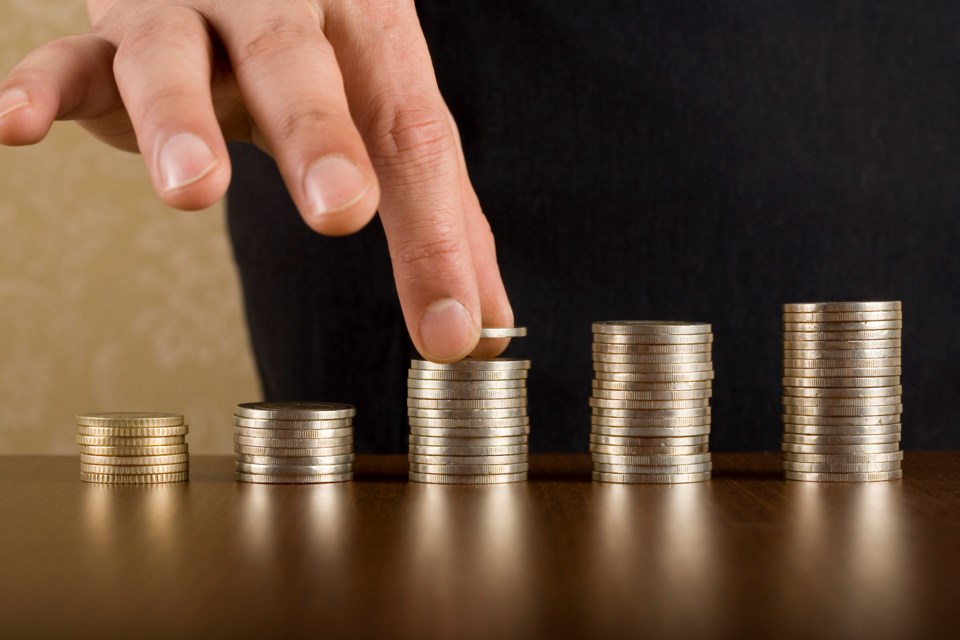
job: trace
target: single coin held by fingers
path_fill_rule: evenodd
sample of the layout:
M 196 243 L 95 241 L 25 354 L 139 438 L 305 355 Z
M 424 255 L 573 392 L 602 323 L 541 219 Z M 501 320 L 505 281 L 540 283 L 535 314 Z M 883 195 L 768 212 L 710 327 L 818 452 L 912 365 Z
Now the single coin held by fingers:
M 521 327 L 506 328 L 496 327 L 482 327 L 480 333 L 480 338 L 506 338 L 525 337 L 527 334 L 527 327 Z

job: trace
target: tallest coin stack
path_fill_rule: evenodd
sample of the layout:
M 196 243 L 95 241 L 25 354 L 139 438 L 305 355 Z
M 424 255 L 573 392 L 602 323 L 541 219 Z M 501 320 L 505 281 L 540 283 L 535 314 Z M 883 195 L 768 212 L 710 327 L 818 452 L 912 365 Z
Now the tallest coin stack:
M 903 453 L 900 449 L 902 403 L 900 386 L 902 313 L 900 301 L 788 304 L 784 306 L 783 433 L 784 468 L 787 479 L 824 482 L 855 482 L 893 480 L 902 477 L 901 464 Z

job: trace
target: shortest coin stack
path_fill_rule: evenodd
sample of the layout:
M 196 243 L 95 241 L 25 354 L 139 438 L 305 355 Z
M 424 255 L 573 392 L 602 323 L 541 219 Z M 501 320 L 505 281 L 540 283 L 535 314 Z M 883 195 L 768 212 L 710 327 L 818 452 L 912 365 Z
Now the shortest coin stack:
M 77 442 L 81 452 L 81 481 L 110 484 L 156 484 L 187 481 L 189 476 L 189 454 L 185 438 L 188 428 L 182 415 L 168 413 L 111 412 L 79 414 L 76 418 L 78 426 Z
M 711 325 L 703 323 L 652 321 L 593 322 L 593 348 L 594 378 L 590 403 L 592 413 L 590 445 L 594 481 L 617 483 L 669 484 L 707 481 L 711 478 L 712 465 L 709 443 L 713 370 Z
M 900 448 L 902 403 L 900 386 L 902 313 L 900 301 L 840 302 L 787 304 L 784 308 L 783 433 L 784 470 L 786 479 L 821 482 L 860 482 L 894 480 L 902 477 L 901 464 L 903 453 Z
M 526 481 L 528 472 L 528 438 L 530 423 L 527 413 L 527 396 L 526 381 L 531 361 L 502 358 L 486 360 L 467 359 L 451 364 L 441 364 L 413 359 L 408 375 L 409 479 L 414 482 L 438 484 L 498 484 Z M 527 331 L 522 328 L 483 328 L 481 339 L 524 337 Z
M 288 403 L 247 403 L 238 405 L 234 419 L 237 480 L 241 482 L 276 484 L 299 484 L 340 482 L 353 480 L 354 451 L 353 446 L 353 420 L 356 410 L 352 405 L 314 402 L 292 402 Z

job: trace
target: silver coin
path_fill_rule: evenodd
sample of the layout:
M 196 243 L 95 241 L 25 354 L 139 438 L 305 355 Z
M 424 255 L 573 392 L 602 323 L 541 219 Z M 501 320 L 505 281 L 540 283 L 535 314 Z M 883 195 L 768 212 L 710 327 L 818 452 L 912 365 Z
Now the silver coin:
M 512 455 L 486 455 L 472 456 L 450 455 L 429 455 L 412 453 L 407 457 L 410 463 L 422 464 L 434 466 L 451 465 L 504 465 L 525 464 L 529 463 L 527 453 Z
M 816 482 L 864 482 L 898 480 L 902 478 L 902 470 L 871 473 L 852 473 L 842 474 L 820 473 L 810 473 L 790 471 L 785 471 L 785 476 L 787 480 L 811 481 Z
M 695 391 L 700 392 L 712 390 L 712 382 L 708 380 L 692 382 L 635 382 L 599 379 L 593 379 L 592 388 L 596 389 L 659 393 L 681 393 Z
M 882 415 L 901 414 L 903 410 L 903 404 L 891 404 L 866 407 L 830 407 L 826 406 L 814 407 L 805 406 L 785 405 L 782 408 L 783 413 L 789 415 L 801 415 L 847 417 L 847 416 L 860 417 Z
M 711 414 L 711 407 L 706 407 L 683 409 L 659 409 L 655 410 L 641 409 L 621 409 L 597 407 L 591 407 L 591 416 L 635 418 L 641 421 L 645 419 L 660 420 L 676 418 L 708 418 Z
M 633 455 L 607 454 L 592 452 L 591 459 L 594 464 L 610 464 L 634 466 L 670 466 L 700 464 L 711 462 L 711 454 L 707 453 L 687 455 L 666 455 L 662 454 L 644 455 Z
M 480 333 L 480 339 L 486 339 L 491 338 L 495 339 L 500 338 L 514 338 L 527 336 L 527 327 L 482 327 Z
M 595 379 L 601 381 L 631 382 L 638 383 L 692 383 L 713 380 L 715 373 L 711 371 L 680 373 L 629 373 L 607 372 L 595 372 Z
M 709 444 L 685 446 L 631 446 L 598 444 L 591 442 L 588 449 L 592 454 L 625 457 L 684 456 L 705 454 L 709 453 Z
M 709 435 L 710 431 L 710 426 L 686 427 L 613 427 L 598 425 L 592 425 L 592 433 L 599 435 L 620 436 L 646 438 L 669 437 L 677 437 Z
M 514 390 L 526 390 L 526 379 L 465 381 L 435 380 L 428 380 L 416 378 L 409 378 L 407 382 L 408 390 L 440 390 L 448 392 L 457 392 L 462 391 L 467 392 L 497 390 L 509 391 Z
M 899 366 L 891 366 L 889 367 L 863 368 L 792 368 L 784 367 L 781 372 L 785 379 L 790 378 L 803 378 L 846 377 L 879 377 L 900 376 L 903 368 Z
M 124 427 L 128 428 L 157 427 L 172 427 L 184 424 L 184 416 L 180 414 L 157 412 L 94 412 L 78 414 L 75 418 L 78 426 L 99 427 Z
M 676 364 L 709 363 L 713 361 L 711 352 L 695 353 L 661 354 L 631 353 L 605 353 L 593 351 L 592 358 L 593 362 L 608 363 L 637 364 L 664 364 L 671 365 Z
M 815 369 L 819 370 L 830 369 L 845 369 L 902 367 L 902 360 L 899 356 L 892 358 L 854 359 L 785 359 L 781 362 L 784 368 L 803 369 Z
M 784 341 L 812 341 L 816 342 L 831 341 L 853 341 L 876 340 L 902 340 L 902 329 L 874 329 L 872 330 L 846 331 L 834 330 L 812 331 L 788 331 L 783 334 Z
M 247 456 L 286 458 L 324 458 L 352 454 L 354 450 L 352 444 L 333 447 L 309 448 L 287 448 L 251 446 L 235 444 L 234 451 L 242 457 Z
M 711 362 L 676 364 L 639 364 L 609 363 L 593 361 L 593 368 L 595 372 L 604 373 L 623 373 L 672 374 L 680 374 L 710 372 L 714 370 Z
M 594 333 L 593 338 L 593 344 L 669 345 L 690 344 L 711 344 L 713 340 L 713 334 L 690 334 L 686 335 L 666 334 L 604 334 Z
M 309 457 L 287 457 L 255 455 L 248 455 L 244 454 L 238 455 L 237 460 L 242 463 L 264 465 L 274 465 L 300 467 L 300 466 L 335 465 L 353 464 L 355 460 L 355 454 L 349 452 L 349 454 Z
M 902 320 L 902 310 L 889 310 L 887 311 L 861 311 L 839 312 L 784 312 L 782 318 L 785 322 L 849 322 L 895 320 Z
M 591 394 L 595 398 L 635 401 L 679 401 L 709 399 L 712 395 L 712 389 L 698 389 L 686 391 L 614 390 L 598 388 L 594 387 Z
M 409 449 L 410 456 L 441 457 L 461 457 L 506 456 L 519 456 L 528 454 L 528 445 L 504 446 L 458 447 L 452 447 L 432 445 L 416 445 L 410 444 Z
M 237 460 L 234 467 L 241 473 L 270 475 L 276 476 L 287 475 L 322 475 L 347 473 L 353 470 L 353 462 L 338 464 L 300 465 L 286 464 L 262 464 L 250 463 Z
M 352 471 L 347 473 L 315 475 L 278 475 L 252 474 L 240 472 L 236 472 L 236 479 L 240 482 L 246 483 L 269 484 L 316 484 L 335 483 L 352 481 L 354 476 Z
M 442 371 L 466 371 L 470 372 L 479 371 L 527 370 L 531 368 L 531 361 L 522 359 L 500 358 L 485 360 L 468 358 L 454 363 L 437 363 L 429 361 L 415 359 L 411 361 L 411 369 Z
M 631 320 L 624 320 L 620 321 L 599 321 L 592 323 L 592 330 L 594 334 L 613 334 L 617 335 L 630 334 L 653 334 L 658 335 L 663 334 L 676 335 L 707 334 L 711 333 L 711 325 L 706 323 L 677 321 Z
M 587 400 L 590 407 L 617 409 L 658 410 L 666 410 L 702 408 L 711 406 L 709 398 L 681 400 L 642 400 L 618 399 L 592 397 Z
M 870 377 L 849 377 L 837 376 L 816 378 L 810 377 L 782 377 L 782 384 L 786 387 L 813 388 L 846 388 L 859 387 L 866 388 L 896 386 L 900 385 L 900 376 Z
M 692 473 L 702 473 L 712 471 L 712 462 L 707 462 L 698 464 L 688 464 L 657 466 L 637 465 L 630 465 L 599 463 L 593 463 L 593 470 L 600 473 L 635 474 L 644 475 L 649 474 L 662 475 Z
M 290 429 L 258 429 L 239 427 L 234 427 L 235 435 L 257 438 L 294 439 L 320 439 L 350 437 L 353 435 L 353 428 L 296 430 Z
M 785 332 L 809 332 L 832 331 L 862 331 L 902 329 L 903 324 L 902 320 L 865 320 L 867 321 L 843 322 L 783 322 L 783 328 Z
M 783 459 L 795 462 L 820 463 L 838 463 L 836 464 L 855 463 L 888 462 L 901 461 L 904 455 L 904 451 L 894 451 L 896 452 L 873 454 L 810 454 L 783 452 Z
M 891 443 L 867 445 L 809 445 L 794 443 L 782 443 L 781 450 L 785 452 L 800 453 L 823 454 L 861 454 L 884 453 L 894 452 L 899 450 L 899 443 Z
M 882 396 L 850 398 L 826 398 L 822 397 L 814 398 L 788 396 L 784 395 L 782 398 L 782 404 L 786 406 L 847 407 L 868 407 L 902 403 L 902 397 L 898 395 L 888 396 Z
M 435 399 L 408 397 L 407 402 L 408 408 L 448 410 L 497 410 L 513 408 L 527 408 L 527 397 L 484 399 Z
M 617 474 L 592 471 L 592 479 L 597 482 L 627 484 L 677 484 L 703 482 L 711 480 L 711 472 L 682 474 L 683 473 L 669 474 Z
M 286 420 L 264 419 L 246 418 L 239 416 L 234 416 L 234 426 L 257 429 L 288 430 L 340 429 L 353 426 L 353 418 L 346 418 L 323 420 Z
M 143 466 L 177 464 L 189 462 L 189 454 L 185 453 L 162 455 L 121 456 L 107 455 L 94 455 L 87 453 L 80 453 L 80 462 L 84 464 L 122 466 Z
M 528 439 L 527 435 L 469 438 L 437 437 L 410 435 L 408 439 L 409 446 L 436 446 L 467 449 L 482 447 L 517 446 L 528 446 Z
M 450 429 L 451 428 L 437 428 L 410 426 L 410 435 L 444 438 L 450 437 L 463 438 L 483 438 L 528 435 L 530 431 L 529 426 L 519 427 L 510 427 L 468 428 L 463 427 Z
M 615 343 L 593 342 L 592 347 L 592 353 L 613 354 L 694 354 L 711 353 L 713 343 L 707 342 L 688 344 L 673 344 Z
M 527 415 L 526 407 L 498 409 L 433 409 L 409 407 L 407 411 L 407 416 L 417 418 L 473 419 L 490 419 L 523 417 Z
M 650 448 L 691 447 L 708 446 L 709 440 L 709 434 L 690 436 L 642 437 L 630 436 L 606 435 L 598 433 L 591 433 L 589 437 L 591 445 L 597 445 L 623 447 Z
M 177 436 L 185 436 L 189 431 L 189 426 L 185 425 L 161 427 L 123 427 L 101 426 L 77 426 L 77 435 L 84 436 L 124 438 L 151 438 Z
M 310 439 L 282 438 L 251 437 L 240 435 L 234 435 L 234 444 L 248 446 L 264 448 L 303 449 L 312 449 L 347 446 L 353 444 L 353 436 L 345 437 Z
M 710 418 L 702 416 L 689 418 L 648 418 L 626 417 L 592 415 L 590 420 L 592 425 L 600 426 L 623 427 L 698 427 L 710 424 Z
M 784 425 L 784 433 L 803 435 L 848 436 L 887 435 L 901 432 L 901 423 L 865 426 L 837 426 L 801 425 L 788 423 Z
M 855 359 L 898 358 L 902 358 L 902 348 L 871 348 L 849 349 L 796 348 L 788 349 L 784 348 L 783 353 L 784 359 L 804 359 L 809 360 L 832 359 Z M 875 365 L 857 365 L 861 366 L 877 366 Z
M 450 429 L 459 428 L 498 427 L 521 427 L 530 425 L 530 418 L 525 415 L 521 417 L 492 419 L 456 419 L 434 418 L 426 418 L 408 417 L 408 423 L 412 426 L 442 428 Z
M 902 311 L 902 301 L 866 301 L 844 302 L 836 302 L 787 303 L 783 305 L 783 313 L 834 313 L 888 311 Z
M 851 444 L 855 445 L 882 444 L 894 442 L 900 442 L 901 438 L 900 431 L 890 434 L 849 436 L 825 435 L 818 434 L 814 435 L 786 433 L 782 434 L 782 441 L 786 443 L 837 445 Z
M 480 382 L 514 380 L 526 380 L 528 376 L 528 369 L 495 370 L 458 371 L 428 370 L 409 369 L 408 374 L 408 380 L 429 380 L 466 383 L 471 382 Z
M 835 351 L 851 351 L 881 349 L 902 349 L 902 339 L 858 340 L 839 340 L 827 341 L 805 340 L 794 340 L 784 339 L 783 344 L 783 350 L 812 350 Z
M 818 388 L 796 387 L 783 387 L 783 396 L 810 398 L 834 399 L 841 398 L 865 398 L 898 397 L 902 395 L 902 385 L 895 385 L 886 387 L 874 387 L 864 388 L 860 387 L 842 388 Z
M 784 470 L 794 472 L 823 473 L 871 473 L 893 471 L 901 469 L 901 461 L 869 463 L 849 463 L 845 464 L 827 463 L 807 463 L 788 461 L 784 461 L 783 466 Z
M 356 412 L 354 407 L 346 404 L 319 402 L 255 402 L 238 404 L 235 412 L 238 417 L 280 420 L 314 420 L 352 418 Z
M 894 414 L 856 417 L 848 416 L 843 417 L 825 416 L 815 416 L 791 414 L 782 414 L 781 421 L 785 424 L 792 424 L 839 427 L 853 428 L 858 427 L 899 424 L 901 420 L 901 414 Z
M 512 474 L 484 475 L 454 475 L 426 474 L 411 472 L 407 475 L 411 482 L 433 484 L 462 484 L 475 485 L 504 484 L 527 481 L 527 472 Z
M 420 474 L 461 475 L 495 475 L 506 474 L 510 475 L 529 471 L 529 463 L 524 463 L 501 465 L 488 464 L 474 465 L 439 465 L 415 463 L 409 463 L 409 472 Z

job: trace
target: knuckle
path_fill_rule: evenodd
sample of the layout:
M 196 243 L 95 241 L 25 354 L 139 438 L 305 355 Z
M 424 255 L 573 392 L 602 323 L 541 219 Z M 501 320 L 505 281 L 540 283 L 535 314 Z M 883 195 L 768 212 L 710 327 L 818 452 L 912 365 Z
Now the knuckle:
M 253 35 L 237 48 L 237 58 L 235 63 L 239 69 L 256 65 L 259 61 L 274 59 L 300 47 L 303 43 L 308 42 L 314 47 L 322 47 L 329 50 L 329 44 L 318 37 L 320 31 L 318 25 L 298 22 L 293 22 L 288 19 L 274 19 L 259 27 Z
M 118 73 L 131 66 L 135 66 L 154 57 L 158 44 L 162 43 L 166 46 L 172 46 L 186 51 L 195 50 L 199 40 L 206 49 L 208 55 L 212 55 L 212 46 L 202 17 L 190 9 L 183 7 L 167 7 L 162 14 L 158 10 L 145 14 L 133 25 L 124 32 L 118 47 L 113 67 Z
M 298 141 L 307 141 L 316 136 L 318 132 L 331 127 L 331 121 L 335 119 L 335 115 L 329 111 L 318 108 L 315 104 L 299 102 L 286 105 L 276 116 L 275 131 L 281 142 L 294 143 Z
M 414 162 L 418 164 L 438 159 L 450 153 L 454 146 L 449 119 L 444 109 L 440 106 L 424 102 L 408 101 L 397 106 L 382 108 L 372 121 L 369 138 L 373 141 L 371 146 L 376 150 L 375 154 L 382 162 Z

